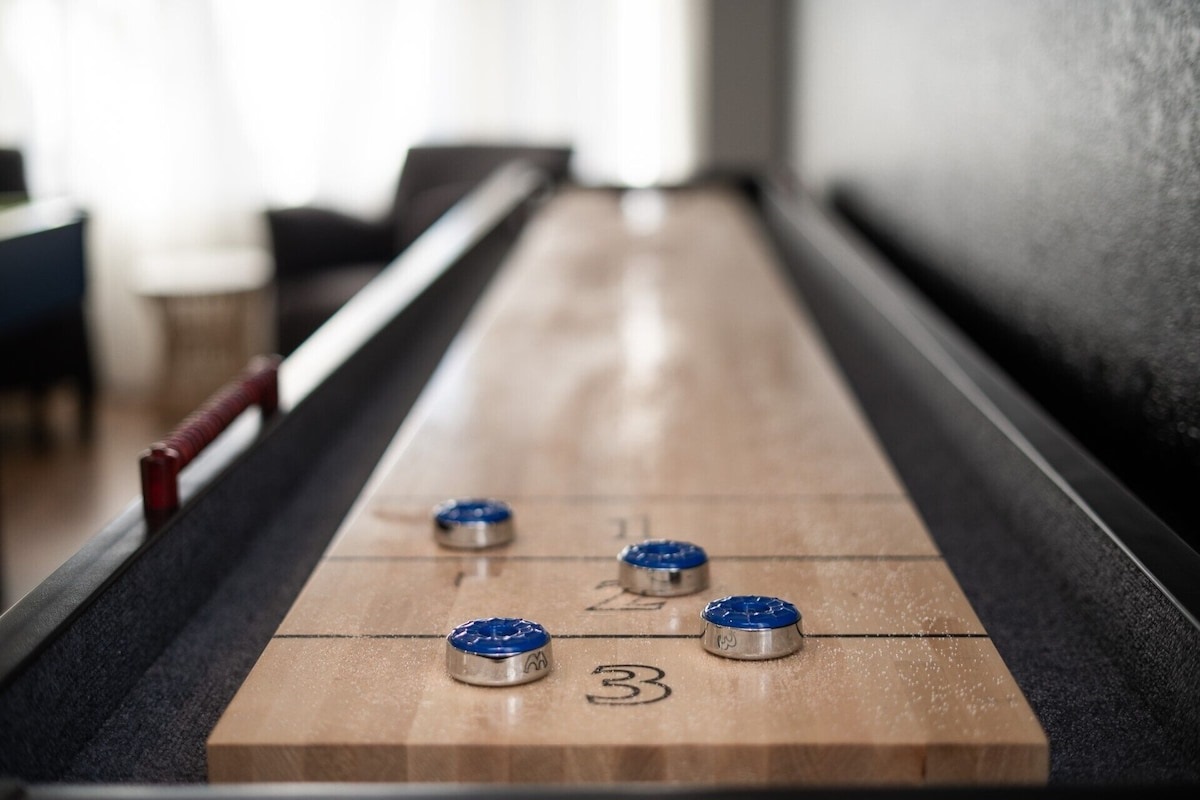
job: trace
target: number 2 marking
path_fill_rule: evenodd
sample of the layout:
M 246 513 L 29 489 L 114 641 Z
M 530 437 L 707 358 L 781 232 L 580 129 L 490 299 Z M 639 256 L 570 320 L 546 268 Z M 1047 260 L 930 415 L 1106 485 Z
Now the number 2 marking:
M 601 680 L 603 688 L 615 690 L 610 694 L 586 695 L 588 703 L 600 705 L 631 705 L 652 703 L 668 698 L 672 692 L 671 688 L 661 681 L 665 676 L 665 672 L 657 667 L 637 664 L 598 665 L 593 671 L 593 675 L 610 675 Z
M 606 580 L 596 586 L 596 590 L 608 588 L 618 587 L 617 592 L 584 609 L 588 611 L 652 611 L 661 610 L 667 601 L 661 599 L 657 600 L 628 593 L 624 590 L 619 588 L 619 582 L 615 580 Z

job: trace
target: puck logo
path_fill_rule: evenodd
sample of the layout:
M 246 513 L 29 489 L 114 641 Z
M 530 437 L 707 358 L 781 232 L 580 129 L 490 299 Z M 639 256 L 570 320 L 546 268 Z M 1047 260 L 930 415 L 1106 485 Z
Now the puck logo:
M 524 672 L 528 673 L 531 671 L 540 671 L 548 668 L 548 661 L 544 651 L 538 651 L 528 656 L 524 663 Z

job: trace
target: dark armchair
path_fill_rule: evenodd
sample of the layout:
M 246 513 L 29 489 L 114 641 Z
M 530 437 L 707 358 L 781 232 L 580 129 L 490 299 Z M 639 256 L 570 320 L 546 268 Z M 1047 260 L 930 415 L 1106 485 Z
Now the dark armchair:
M 467 145 L 425 145 L 409 149 L 390 210 L 382 219 L 366 220 L 324 208 L 304 207 L 268 211 L 267 216 L 275 262 L 277 294 L 277 340 L 280 353 L 290 353 L 437 219 L 496 168 L 513 159 L 523 159 L 542 166 L 557 180 L 567 176 L 571 152 L 567 147 L 475 144 Z

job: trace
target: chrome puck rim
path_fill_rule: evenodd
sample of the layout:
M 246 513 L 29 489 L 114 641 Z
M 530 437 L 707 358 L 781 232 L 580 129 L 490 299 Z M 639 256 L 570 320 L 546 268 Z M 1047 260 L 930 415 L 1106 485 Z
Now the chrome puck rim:
M 435 541 L 442 546 L 457 549 L 482 549 L 507 544 L 514 539 L 513 513 L 510 506 L 502 501 L 489 498 L 465 498 L 445 501 L 434 508 L 433 516 L 433 529 Z
M 798 609 L 792 604 L 779 598 L 756 595 L 742 595 L 723 598 L 710 602 L 701 614 L 704 626 L 701 636 L 701 643 L 705 650 L 721 657 L 743 660 L 766 660 L 785 657 L 799 650 L 803 645 L 802 618 Z
M 472 620 L 456 627 L 446 638 L 446 668 L 453 679 L 466 683 L 483 686 L 510 686 L 524 684 L 546 677 L 554 667 L 550 634 L 540 624 L 522 618 L 506 617 L 492 617 Z
M 624 590 L 639 594 L 664 597 L 693 594 L 707 588 L 709 581 L 709 568 L 707 555 L 703 549 L 689 542 L 664 539 L 654 539 L 625 547 L 618 556 L 618 583 Z

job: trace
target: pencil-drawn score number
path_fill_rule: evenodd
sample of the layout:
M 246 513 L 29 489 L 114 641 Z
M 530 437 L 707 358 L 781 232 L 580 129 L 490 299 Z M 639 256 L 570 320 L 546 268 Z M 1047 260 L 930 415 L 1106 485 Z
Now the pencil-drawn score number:
M 633 705 L 653 703 L 668 698 L 672 692 L 671 688 L 661 680 L 665 677 L 665 672 L 657 667 L 637 664 L 598 665 L 593 671 L 593 675 L 602 675 L 601 684 L 606 692 L 602 694 L 587 694 L 588 703 L 600 705 Z
M 610 594 L 596 603 L 587 607 L 585 611 L 654 611 L 661 610 L 666 604 L 666 600 L 640 596 L 629 593 L 621 588 L 618 580 L 605 580 L 596 585 L 596 590 L 608 590 Z
M 640 540 L 648 539 L 650 535 L 650 518 L 648 514 L 636 514 L 627 516 L 611 518 L 607 521 L 615 527 L 615 538 L 622 540 L 633 538 Z

